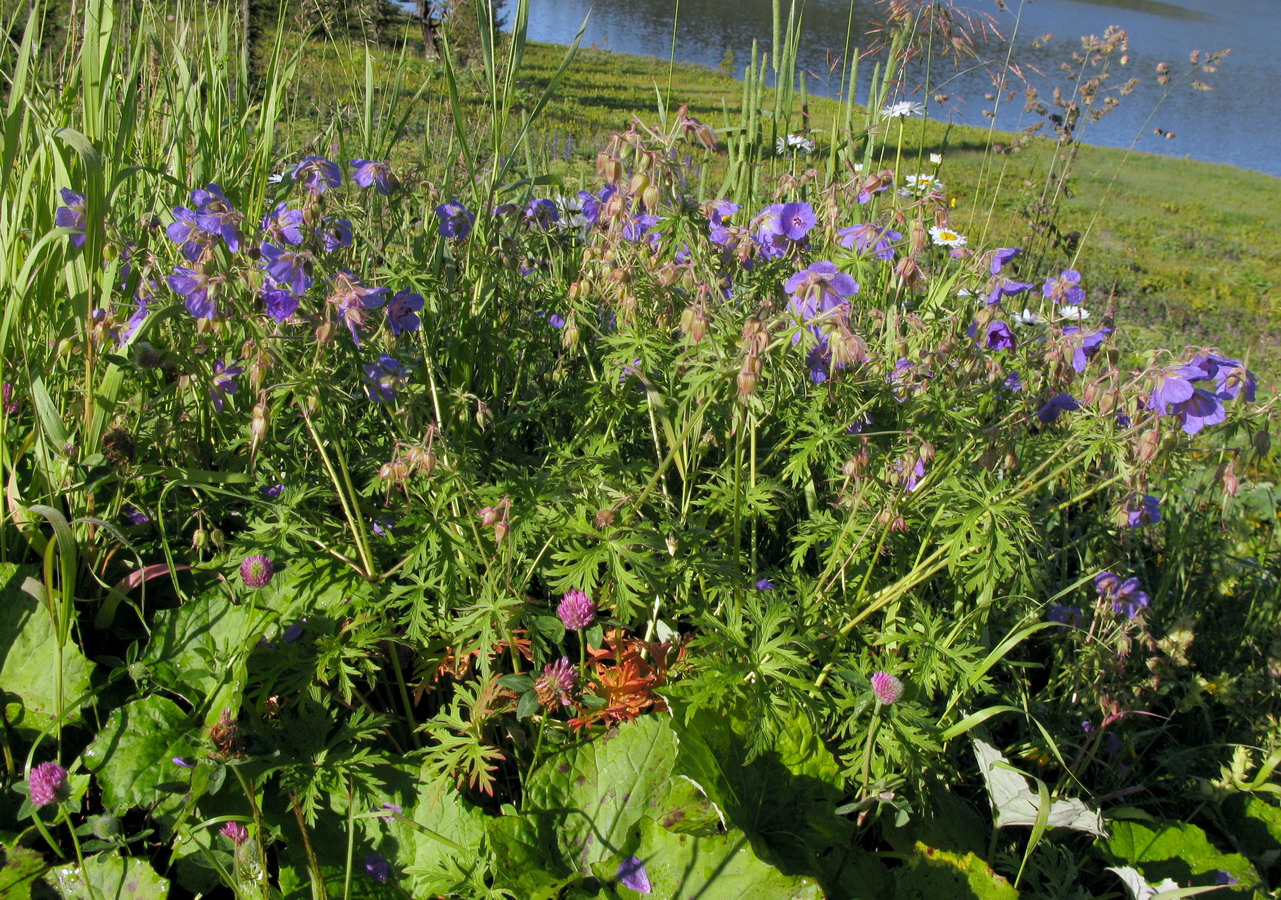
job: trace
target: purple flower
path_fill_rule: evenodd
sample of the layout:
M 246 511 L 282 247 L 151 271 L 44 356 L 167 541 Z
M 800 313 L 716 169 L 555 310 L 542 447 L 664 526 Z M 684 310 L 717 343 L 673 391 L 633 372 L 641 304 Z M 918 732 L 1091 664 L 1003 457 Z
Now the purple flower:
M 770 579 L 765 577 L 762 577 L 756 581 L 755 586 L 757 590 L 762 591 L 770 590 L 774 589 L 774 585 Z
M 1110 571 L 1104 571 L 1095 576 L 1096 589 L 1101 599 L 1110 603 L 1115 613 L 1133 619 L 1141 609 L 1149 606 L 1149 596 L 1141 590 L 1138 577 L 1131 577 L 1123 581 Z
M 764 257 L 771 258 L 783 257 L 790 247 L 803 241 L 817 222 L 817 218 L 810 204 L 805 201 L 768 205 L 754 220 L 754 236 Z
M 372 185 L 382 196 L 388 196 L 391 192 L 394 181 L 391 175 L 388 162 L 359 159 L 349 161 L 354 170 L 352 179 L 360 188 L 368 188 Z
M 135 296 L 135 307 L 126 322 L 124 328 L 119 337 L 118 345 L 123 346 L 131 341 L 149 314 L 149 307 L 156 285 L 149 281 L 139 287 L 139 291 Z
M 370 401 L 381 403 L 393 402 L 397 394 L 397 389 L 407 381 L 408 375 L 402 365 L 394 358 L 386 354 L 381 354 L 377 361 L 363 366 L 366 379 L 365 389 Z
M 1150 524 L 1160 523 L 1161 519 L 1161 514 L 1159 509 L 1160 499 L 1152 495 L 1146 494 L 1140 495 L 1132 494 L 1126 506 L 1127 524 L 1129 528 L 1138 528 Z
M 196 319 L 215 319 L 220 318 L 218 306 L 215 297 L 219 286 L 224 279 L 223 275 L 210 275 L 180 266 L 175 268 L 174 273 L 167 278 L 167 283 L 175 292 L 184 297 L 186 310 Z
M 1007 297 L 1013 297 L 1032 289 L 1033 284 L 1016 281 L 1005 277 L 999 277 L 994 280 L 991 288 L 985 299 L 989 306 L 1002 302 Z
M 893 675 L 879 670 L 871 678 L 871 688 L 879 704 L 890 705 L 898 701 L 903 694 L 904 686 L 902 682 Z
M 351 225 L 348 220 L 334 217 L 327 217 L 323 222 L 321 227 L 317 229 L 317 233 L 321 236 L 323 248 L 326 253 L 331 253 L 340 248 L 350 246 L 353 240 Z
M 1196 434 L 1206 425 L 1222 423 L 1226 417 L 1226 411 L 1219 396 L 1203 388 L 1195 386 L 1193 382 L 1210 380 L 1217 372 L 1217 366 L 1209 367 L 1195 360 L 1192 364 L 1165 370 L 1158 374 L 1149 395 L 1147 408 L 1154 411 L 1159 415 L 1169 415 L 1178 419 L 1187 434 Z M 1207 360 L 1203 357 L 1197 360 Z
M 236 253 L 239 249 L 239 223 L 244 217 L 236 211 L 224 195 L 218 185 L 211 183 L 204 188 L 191 191 L 191 203 L 196 207 L 194 211 L 195 222 L 200 231 L 215 237 L 222 237 L 229 250 Z
M 535 314 L 546 319 L 547 323 L 557 330 L 563 329 L 566 323 L 565 318 L 558 313 L 545 311 L 537 311 Z
M 274 282 L 280 286 L 288 286 L 297 298 L 303 296 L 313 283 L 312 268 L 312 254 L 307 251 L 282 250 L 269 243 L 264 243 L 261 247 L 261 266 Z
M 281 242 L 294 246 L 299 245 L 303 241 L 302 227 L 304 223 L 304 216 L 301 210 L 291 209 L 282 201 L 262 219 L 262 228 L 268 240 L 278 238 Z
M 87 223 L 86 210 L 86 197 L 67 188 L 61 188 L 60 193 L 65 205 L 57 208 L 55 212 L 55 226 L 72 229 L 75 233 L 70 236 L 69 243 L 74 247 L 82 247 L 87 239 L 85 232 Z
M 557 614 L 565 628 L 572 631 L 578 631 L 586 628 L 592 624 L 596 616 L 596 605 L 583 591 L 574 589 L 566 593 L 557 607 Z
M 1048 279 L 1042 286 L 1043 295 L 1057 303 L 1077 306 L 1084 302 L 1086 296 L 1084 289 L 1080 286 L 1081 278 L 1079 271 L 1072 269 L 1064 269 L 1057 279 Z
M 1050 608 L 1046 617 L 1048 621 L 1059 623 L 1058 631 L 1064 631 L 1070 628 L 1078 628 L 1081 621 L 1081 610 L 1075 607 L 1058 604 L 1053 604 Z
M 544 666 L 544 672 L 534 681 L 534 689 L 540 703 L 547 708 L 557 705 L 568 706 L 572 704 L 572 695 L 576 682 L 576 669 L 567 657 L 561 657 L 558 661 Z
M 266 312 L 278 322 L 284 322 L 295 313 L 300 303 L 300 297 L 291 291 L 270 284 L 264 286 L 263 296 Z
M 1249 402 L 1255 399 L 1256 382 L 1255 377 L 1240 361 L 1211 354 L 1195 357 L 1183 370 L 1189 373 L 1196 369 L 1204 373 L 1203 378 L 1193 378 L 1193 380 L 1214 380 L 1216 384 L 1215 391 L 1220 400 L 1236 399 L 1243 392 Z
M 147 523 L 151 520 L 147 514 L 132 504 L 125 504 L 121 509 L 120 513 L 127 523 L 134 526 L 142 525 Z
M 985 327 L 984 344 L 987 350 L 996 351 L 1014 349 L 1016 341 L 1013 334 L 1005 322 L 998 320 L 993 320 Z
M 218 414 L 223 411 L 224 401 L 226 397 L 235 393 L 239 389 L 235 378 L 243 373 L 243 368 L 225 363 L 221 358 L 214 361 L 213 373 L 209 388 L 209 394 Z
M 383 295 L 389 290 L 385 287 L 365 288 L 350 270 L 342 270 L 334 276 L 334 289 L 327 301 L 338 308 L 339 317 L 348 328 L 356 345 L 360 346 L 358 329 L 366 323 L 366 310 L 380 307 L 384 301 Z
M 1226 870 L 1221 869 L 1216 870 L 1214 884 L 1219 885 L 1234 885 L 1239 883 L 1239 878 L 1232 875 Z
M 270 583 L 274 574 L 274 566 L 270 559 L 264 555 L 257 554 L 245 557 L 240 566 L 240 571 L 243 583 L 246 587 L 253 588 L 263 587 Z
M 995 276 L 1000 272 L 1009 261 L 1023 252 L 1021 248 L 999 248 L 993 252 L 990 267 L 990 273 Z M 1029 290 L 1032 285 L 1028 285 Z
M 182 768 L 189 769 L 197 768 L 195 763 L 180 756 L 176 756 L 172 758 L 172 763 Z
M 784 284 L 784 289 L 791 297 L 789 308 L 801 324 L 809 324 L 812 320 L 838 310 L 845 306 L 847 300 L 858 292 L 859 286 L 852 276 L 839 272 L 834 264 L 828 261 L 820 261 L 812 264 L 807 268 L 791 276 Z M 822 342 L 823 338 L 815 326 L 814 331 L 816 337 Z M 799 331 L 793 338 L 793 344 L 799 343 L 800 337 Z
M 891 262 L 894 258 L 893 244 L 903 239 L 903 234 L 890 230 L 888 226 L 880 227 L 866 223 L 861 223 L 839 230 L 838 235 L 838 242 L 841 246 L 851 249 L 855 249 L 862 254 L 871 250 L 874 257 Z
M 639 241 L 647 236 L 652 241 L 660 236 L 650 233 L 660 220 L 658 216 L 652 214 L 644 213 L 634 216 L 624 224 L 621 233 L 624 239 L 630 241 Z
M 435 213 L 439 220 L 439 232 L 442 237 L 461 241 L 467 237 L 474 226 L 475 216 L 458 202 L 448 202 L 435 207 Z
M 731 243 L 731 236 L 725 221 L 741 209 L 740 205 L 727 200 L 719 200 L 714 204 L 708 217 L 709 227 L 709 241 L 715 245 L 724 247 Z
M 1018 372 L 1012 371 L 1003 382 L 1003 386 L 1007 391 L 1016 392 L 1024 389 L 1024 385 Z
M 200 229 L 197 222 L 197 214 L 185 206 L 178 206 L 173 209 L 174 222 L 166 227 L 166 234 L 171 241 L 182 244 L 181 252 L 188 261 L 194 263 L 199 261 L 208 247 L 212 246 L 212 237 Z
M 418 330 L 420 326 L 420 320 L 416 313 L 421 310 L 425 302 L 422 296 L 406 289 L 396 293 L 387 308 L 388 323 L 394 335 Z
M 286 643 L 291 643 L 295 642 L 304 634 L 306 619 L 303 620 L 292 623 L 283 630 L 282 635 L 282 640 Z
M 30 800 L 34 806 L 39 807 L 64 802 L 70 796 L 66 770 L 55 762 L 45 762 L 34 767 L 30 772 L 28 782 Z
M 652 888 L 646 869 L 642 861 L 634 856 L 629 856 L 620 863 L 617 870 L 617 876 L 619 883 L 639 893 L 647 894 L 651 892 Z
M 1074 370 L 1078 373 L 1083 373 L 1088 363 L 1096 354 L 1109 335 L 1114 331 L 1110 328 L 1105 328 L 1085 336 L 1079 344 L 1075 347 L 1072 362 Z
M 559 221 L 559 212 L 554 201 L 546 198 L 537 198 L 530 201 L 524 211 L 524 218 L 527 224 L 545 231 L 549 229 Z
M 238 822 L 227 822 L 220 831 L 221 834 L 227 837 L 238 847 L 248 839 L 249 835 L 246 826 Z
M 925 476 L 926 468 L 924 460 L 918 456 L 910 469 L 906 467 L 902 458 L 895 465 L 895 469 L 903 482 L 905 490 L 910 493 L 917 489 L 920 479 Z
M 1048 401 L 1036 414 L 1039 420 L 1044 424 L 1054 424 L 1062 412 L 1079 410 L 1079 405 L 1069 393 L 1061 392 Z
M 403 813 L 403 809 L 401 805 L 390 802 L 385 802 L 381 804 L 381 808 L 389 811 L 394 814 L 399 814 Z M 379 816 L 383 822 L 391 822 L 395 820 L 395 815 Z
M 364 864 L 364 869 L 367 875 L 375 879 L 381 883 L 386 884 L 390 877 L 390 864 L 382 855 L 371 854 L 366 856 Z
M 323 157 L 317 156 L 307 156 L 293 169 L 292 176 L 295 181 L 302 181 L 307 189 L 313 194 L 318 195 L 324 193 L 327 189 L 340 187 L 341 181 L 341 172 L 337 164 Z

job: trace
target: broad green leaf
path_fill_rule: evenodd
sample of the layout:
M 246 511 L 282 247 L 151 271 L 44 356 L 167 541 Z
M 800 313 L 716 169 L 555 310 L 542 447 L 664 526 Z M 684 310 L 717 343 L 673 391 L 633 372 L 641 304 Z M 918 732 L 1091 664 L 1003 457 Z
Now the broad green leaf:
M 156 615 L 150 642 L 143 660 L 156 683 L 181 696 L 200 710 L 207 725 L 216 721 L 224 708 L 237 708 L 246 678 L 247 645 L 251 643 L 246 609 L 233 604 L 220 590 L 212 590 L 176 608 L 162 611 Z
M 18 588 L 23 580 L 35 571 L 0 563 L 0 681 L 5 693 L 4 713 L 6 720 L 23 728 L 42 730 L 48 727 L 56 717 L 56 690 L 55 667 L 58 659 L 54 629 L 47 609 L 34 597 Z M 92 665 L 75 645 L 69 642 L 62 649 L 62 678 L 64 703 L 70 704 L 82 697 L 89 688 Z M 20 703 L 12 702 L 13 697 L 19 698 Z M 68 719 L 78 719 L 77 712 Z
M 1225 822 L 1238 848 L 1261 868 L 1269 868 L 1281 858 L 1281 808 L 1258 794 L 1237 793 L 1227 798 L 1221 807 Z
M 603 881 L 613 879 L 623 858 L 634 855 L 643 862 L 652 887 L 651 897 L 697 897 L 701 900 L 787 900 L 824 897 L 815 879 L 797 875 L 785 875 L 760 860 L 743 831 L 733 830 L 726 834 L 706 835 L 676 834 L 646 816 L 633 831 L 636 842 L 626 853 L 596 865 L 593 872 Z M 618 893 L 623 896 L 639 896 L 623 887 Z
M 935 900 L 964 897 L 976 900 L 1018 900 L 1020 894 L 1006 879 L 996 874 L 987 863 L 972 853 L 958 854 L 932 848 L 918 842 L 906 865 L 894 871 L 895 889 L 894 900 Z
M 64 900 L 163 900 L 168 896 L 169 881 L 158 874 L 146 859 L 119 856 L 113 853 L 97 855 L 86 860 L 83 873 L 77 864 L 69 864 L 52 869 L 48 879 Z
M 1234 853 L 1223 853 L 1209 841 L 1204 831 L 1195 825 L 1170 822 L 1147 824 L 1127 820 L 1112 822 L 1113 836 L 1095 842 L 1107 862 L 1136 867 L 1150 883 L 1170 878 L 1181 887 L 1207 885 L 1215 882 L 1222 871 L 1239 880 L 1230 889 L 1249 893 L 1261 885 L 1260 875 L 1244 856 Z
M 496 858 L 502 861 L 495 872 L 496 886 L 506 889 L 516 896 L 533 900 L 549 900 L 560 896 L 562 889 L 580 880 L 580 875 L 560 862 L 561 850 L 557 843 L 555 834 L 541 827 L 539 818 L 520 815 L 510 815 L 488 821 L 489 844 Z
M 97 777 L 106 809 L 118 814 L 134 807 L 148 807 L 168 795 L 159 785 L 176 779 L 173 757 L 190 755 L 200 738 L 186 714 L 172 701 L 164 697 L 149 696 L 113 710 L 105 725 L 82 755 L 84 766 Z
M 997 749 L 978 738 L 974 738 L 975 753 L 996 815 L 996 828 L 1014 825 L 1036 826 L 1041 809 L 1040 796 L 1031 790 L 1027 778 L 1013 768 Z M 1052 801 L 1044 823 L 1050 827 L 1061 827 L 1087 832 L 1101 837 L 1107 834 L 1101 814 L 1088 808 L 1080 799 L 1065 798 Z
M 25 900 L 30 897 L 32 883 L 46 871 L 47 865 L 41 854 L 23 847 L 14 847 L 0 851 L 0 857 L 3 861 L 0 865 L 0 896 L 9 900 Z
M 932 790 L 906 823 L 900 826 L 886 828 L 885 834 L 894 850 L 903 853 L 912 853 L 917 841 L 934 848 L 960 854 L 972 852 L 979 856 L 985 852 L 991 824 L 947 789 Z

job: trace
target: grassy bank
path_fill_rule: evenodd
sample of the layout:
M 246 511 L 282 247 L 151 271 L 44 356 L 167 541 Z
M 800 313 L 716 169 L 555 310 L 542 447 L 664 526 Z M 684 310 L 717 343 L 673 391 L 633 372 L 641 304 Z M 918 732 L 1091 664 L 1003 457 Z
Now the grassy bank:
M 1101 309 L 1112 295 L 1122 316 L 1162 339 L 1229 343 L 1269 355 L 1277 312 L 1274 300 L 1281 273 L 1281 179 L 1232 167 L 1116 149 L 1082 146 L 1059 209 L 1058 230 L 1084 236 L 1075 263 L 1093 273 L 1091 303 Z M 526 152 L 539 166 L 575 187 L 589 185 L 595 156 L 611 134 L 626 127 L 633 115 L 655 120 L 661 93 L 669 110 L 688 102 L 691 112 L 719 129 L 733 121 L 742 104 L 743 84 L 712 68 L 591 49 L 581 49 L 538 121 Z M 962 209 L 979 211 L 960 223 L 969 229 L 972 244 L 987 235 L 1028 235 L 1025 207 L 1040 191 L 1057 149 L 1050 139 L 1038 139 L 1015 151 L 993 154 L 989 147 L 1013 147 L 1016 135 L 931 121 L 910 120 L 911 144 L 945 156 L 939 174 Z M 373 72 L 381 98 L 399 72 L 408 92 L 428 84 L 407 115 L 406 130 L 419 139 L 401 147 L 435 183 L 449 182 L 457 158 L 440 65 L 415 58 L 412 39 L 406 49 L 375 49 Z M 304 140 L 324 128 L 336 108 L 354 117 L 360 107 L 365 72 L 360 45 L 315 42 L 304 52 L 291 127 Z M 530 44 L 520 84 L 520 100 L 531 106 L 551 81 L 568 48 L 556 45 Z M 810 132 L 822 154 L 840 106 L 833 100 L 812 97 L 808 104 Z M 480 116 L 487 94 L 474 68 L 463 72 L 464 102 Z M 787 170 L 789 160 L 760 160 L 762 168 Z M 794 115 L 792 129 L 805 124 Z

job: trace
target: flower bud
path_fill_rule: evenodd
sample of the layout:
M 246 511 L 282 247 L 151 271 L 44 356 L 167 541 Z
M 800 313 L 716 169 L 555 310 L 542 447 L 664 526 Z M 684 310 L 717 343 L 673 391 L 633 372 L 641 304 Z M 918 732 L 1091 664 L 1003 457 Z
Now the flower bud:
M 928 465 L 933 462 L 936 452 L 932 444 L 928 442 L 922 441 L 918 450 L 921 461 Z
M 1252 438 L 1252 444 L 1257 458 L 1261 458 L 1269 453 L 1271 446 L 1271 440 L 1269 432 L 1264 429 L 1255 433 Z
M 509 532 L 509 526 L 507 522 L 503 521 L 500 521 L 494 524 L 494 534 L 496 544 L 501 545 L 501 544 Z
M 1235 457 L 1221 469 L 1221 476 L 1224 492 L 1229 496 L 1236 497 L 1239 491 L 1239 480 L 1235 472 Z
M 575 320 L 572 316 L 566 323 L 562 330 L 561 337 L 563 346 L 567 349 L 572 349 L 577 346 L 580 338 L 580 331 Z
M 642 191 L 642 200 L 647 210 L 653 210 L 657 208 L 660 200 L 660 193 L 657 184 L 651 184 Z
M 315 333 L 315 338 L 318 343 L 323 344 L 329 343 L 333 340 L 336 333 L 336 324 L 330 321 L 326 321 L 317 326 Z
M 500 511 L 498 507 L 494 506 L 485 507 L 478 511 L 481 521 L 482 526 L 492 526 L 498 522 L 500 517 Z
M 1151 428 L 1139 436 L 1134 448 L 1135 457 L 1142 463 L 1150 463 L 1156 456 L 1159 450 L 1161 437 L 1157 428 Z
M 646 174 L 639 172 L 632 177 L 629 187 L 629 192 L 634 195 L 644 192 L 650 185 L 650 179 Z
M 738 395 L 741 399 L 745 399 L 753 395 L 756 391 L 758 378 L 757 374 L 746 367 L 738 373 L 737 379 Z
M 609 529 L 613 524 L 616 512 L 608 507 L 597 512 L 595 516 L 595 524 L 597 529 L 603 531 Z
M 906 533 L 908 529 L 907 523 L 902 515 L 895 515 L 890 523 L 890 531 L 900 533 Z
M 209 533 L 202 528 L 197 528 L 193 534 L 192 545 L 193 549 L 205 549 L 209 544 Z

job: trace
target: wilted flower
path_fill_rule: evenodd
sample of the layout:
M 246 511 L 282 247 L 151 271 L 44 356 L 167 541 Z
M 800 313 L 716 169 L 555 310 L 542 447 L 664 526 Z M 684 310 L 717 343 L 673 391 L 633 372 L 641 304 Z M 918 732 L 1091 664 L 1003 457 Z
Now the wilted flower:
M 312 194 L 318 195 L 324 193 L 327 189 L 338 188 L 341 184 L 341 172 L 337 164 L 323 157 L 317 156 L 307 156 L 293 169 L 292 176 L 295 181 L 301 181 Z
M 247 840 L 249 836 L 246 826 L 241 823 L 232 821 L 225 824 L 219 832 L 227 837 L 238 847 Z
M 425 301 L 421 295 L 406 289 L 396 293 L 387 307 L 388 323 L 394 335 L 419 330 L 420 322 L 417 311 L 422 309 Z
M 459 203 L 453 201 L 438 205 L 435 209 L 435 213 L 439 220 L 439 232 L 442 237 L 460 241 L 466 238 L 474 226 L 475 216 Z
M 897 677 L 883 671 L 879 671 L 871 676 L 871 688 L 879 704 L 890 705 L 898 701 L 903 693 L 904 685 Z
M 362 159 L 354 159 L 349 162 L 354 170 L 352 178 L 359 187 L 367 188 L 373 185 L 380 195 L 389 196 L 395 179 L 391 176 L 388 162 Z
M 645 894 L 650 893 L 652 888 L 646 869 L 642 861 L 633 855 L 620 862 L 617 871 L 617 878 L 621 884 L 635 891 Z
M 561 657 L 558 661 L 544 666 L 544 672 L 534 681 L 534 690 L 541 705 L 551 707 L 555 705 L 568 706 L 573 702 L 571 697 L 576 681 L 575 668 L 567 657 Z
M 348 328 L 356 345 L 361 346 L 358 330 L 366 322 L 366 311 L 381 306 L 384 301 L 383 295 L 389 290 L 385 287 L 367 288 L 349 270 L 342 270 L 334 276 L 334 289 L 328 301 L 338 307 L 340 318 Z
M 557 614 L 565 628 L 572 631 L 578 631 L 586 628 L 592 624 L 596 615 L 596 606 L 584 591 L 574 589 L 566 593 L 557 607 Z
M 1040 408 L 1036 414 L 1039 420 L 1044 424 L 1054 424 L 1062 412 L 1079 410 L 1079 405 L 1071 395 L 1065 392 L 1060 392 L 1048 401 L 1045 405 Z
M 235 378 L 244 372 L 242 367 L 225 363 L 221 358 L 214 361 L 212 378 L 209 388 L 209 395 L 218 413 L 223 412 L 224 402 L 226 397 L 235 393 L 239 389 Z
M 251 588 L 258 588 L 266 586 L 271 581 L 274 574 L 274 566 L 270 559 L 264 555 L 256 554 L 247 557 L 241 562 L 240 571 L 244 586 Z
M 28 782 L 30 800 L 34 806 L 39 807 L 63 802 L 68 798 L 69 790 L 66 770 L 55 762 L 45 762 L 34 767 L 30 772 Z
M 85 231 L 87 221 L 86 216 L 86 197 L 67 188 L 61 188 L 60 193 L 65 205 L 57 208 L 54 221 L 56 226 L 72 229 L 75 233 L 70 236 L 69 243 L 74 247 L 82 247 L 87 239 Z

